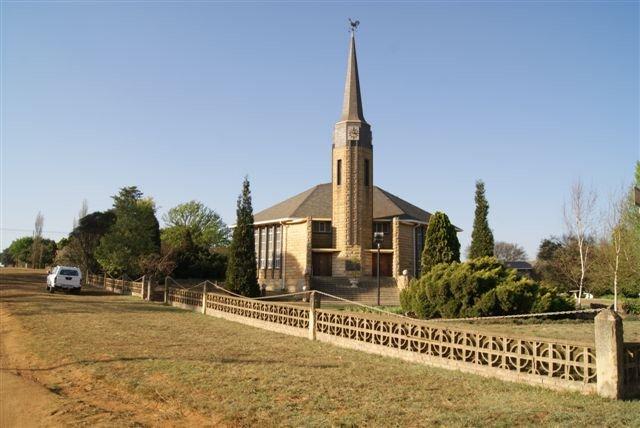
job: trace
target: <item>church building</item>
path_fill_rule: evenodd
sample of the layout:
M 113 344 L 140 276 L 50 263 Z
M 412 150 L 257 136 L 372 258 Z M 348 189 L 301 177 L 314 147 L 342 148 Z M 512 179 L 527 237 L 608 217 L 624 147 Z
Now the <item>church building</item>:
M 380 253 L 380 275 L 385 278 L 385 285 L 394 284 L 406 273 L 411 276 L 418 276 L 423 242 L 430 213 L 374 185 L 374 156 L 371 125 L 364 118 L 356 53 L 355 36 L 352 30 L 341 118 L 334 126 L 332 152 L 331 182 L 317 185 L 254 215 L 255 244 L 259 284 L 266 285 L 268 290 L 298 291 L 322 283 L 352 285 L 370 283 L 377 273 L 377 245 L 374 241 L 374 232 L 383 232 Z

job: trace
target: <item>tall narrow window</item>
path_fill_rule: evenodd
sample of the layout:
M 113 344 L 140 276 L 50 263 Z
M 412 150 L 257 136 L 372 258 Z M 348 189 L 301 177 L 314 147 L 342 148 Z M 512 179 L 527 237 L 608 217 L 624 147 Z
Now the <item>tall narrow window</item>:
M 277 269 L 281 268 L 282 246 L 282 226 L 277 226 L 276 228 L 275 247 L 275 261 L 274 259 L 275 266 L 273 266 Z
M 260 235 L 259 228 L 256 228 L 254 232 L 255 245 L 255 249 L 256 261 L 258 268 L 260 265 Z
M 337 175 L 337 185 L 341 185 L 342 169 L 342 160 L 338 158 L 337 163 L 336 171 Z
M 366 159 L 364 161 L 364 182 L 365 186 L 369 186 L 370 180 L 370 174 L 369 161 L 370 160 Z
M 263 227 L 262 229 L 261 227 L 261 240 L 260 244 L 261 248 L 260 255 L 260 268 L 264 269 L 266 268 L 267 258 L 267 227 Z
M 267 234 L 268 238 L 267 239 L 268 244 L 267 253 L 268 251 L 267 260 L 267 268 L 272 270 L 273 266 L 274 244 L 274 232 L 275 228 L 273 227 L 268 227 L 267 230 Z

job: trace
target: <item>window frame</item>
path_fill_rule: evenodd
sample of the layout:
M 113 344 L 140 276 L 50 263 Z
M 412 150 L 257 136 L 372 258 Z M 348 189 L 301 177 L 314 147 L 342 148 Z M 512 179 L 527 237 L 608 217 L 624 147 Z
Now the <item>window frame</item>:
M 274 265 L 274 269 L 281 269 L 282 249 L 282 236 L 283 232 L 282 230 L 283 226 L 276 226 L 275 231 L 276 229 L 275 242 L 275 250 Z
M 317 220 L 312 222 L 312 233 L 328 234 L 332 233 L 331 221 L 323 221 Z
M 378 222 L 374 222 L 374 233 L 382 232 L 386 235 L 390 234 L 391 229 L 390 225 L 391 226 L 390 222 L 386 222 L 376 221 Z M 381 226 L 380 228 L 379 230 L 379 226 Z
M 274 253 L 274 233 L 275 227 L 270 226 L 266 228 L 267 230 L 267 269 L 273 269 Z
M 267 256 L 267 239 L 266 241 L 267 228 L 262 226 L 260 236 L 261 243 L 260 248 L 261 253 L 260 258 L 260 269 L 264 269 L 266 268 Z

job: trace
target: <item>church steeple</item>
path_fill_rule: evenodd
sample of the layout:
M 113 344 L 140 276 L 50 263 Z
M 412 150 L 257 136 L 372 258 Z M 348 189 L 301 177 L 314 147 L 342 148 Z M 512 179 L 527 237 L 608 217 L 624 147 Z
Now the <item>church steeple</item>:
M 352 30 L 350 40 L 350 48 L 344 94 L 342 113 L 340 121 L 360 121 L 366 123 L 363 112 L 357 61 L 355 41 L 355 32 Z
M 332 156 L 332 215 L 333 247 L 337 250 L 332 256 L 332 272 L 334 276 L 349 276 L 351 271 L 359 271 L 366 276 L 372 273 L 372 253 L 373 221 L 373 152 L 371 127 L 364 119 L 358 72 L 354 32 L 360 22 L 349 20 L 351 26 L 350 49 L 349 54 L 341 120 L 334 125 Z

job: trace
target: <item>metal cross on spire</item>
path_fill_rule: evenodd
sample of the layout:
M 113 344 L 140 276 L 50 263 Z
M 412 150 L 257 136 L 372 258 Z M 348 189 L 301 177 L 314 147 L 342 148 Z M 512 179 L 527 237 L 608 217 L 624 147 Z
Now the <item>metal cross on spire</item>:
M 354 21 L 353 22 L 351 18 L 348 18 L 350 29 L 351 32 L 354 33 L 360 24 L 360 21 L 358 20 Z

